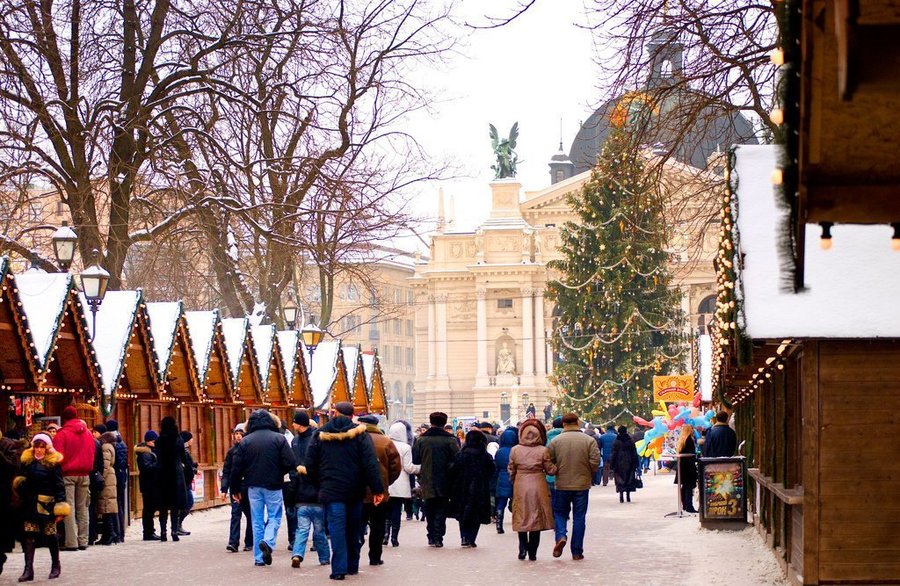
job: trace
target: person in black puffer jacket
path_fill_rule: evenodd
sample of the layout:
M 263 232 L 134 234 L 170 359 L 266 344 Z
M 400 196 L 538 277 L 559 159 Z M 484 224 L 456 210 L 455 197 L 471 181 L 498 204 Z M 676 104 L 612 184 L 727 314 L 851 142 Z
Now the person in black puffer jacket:
M 254 556 L 256 565 L 270 565 L 279 527 L 283 516 L 283 476 L 296 467 L 294 455 L 284 435 L 278 432 L 280 421 L 274 414 L 261 409 L 250 414 L 246 429 L 246 434 L 234 454 L 229 481 L 233 496 L 237 499 L 245 486 L 250 503 L 254 542 Z
M 335 404 L 335 417 L 314 436 L 307 451 L 306 471 L 312 483 L 318 487 L 318 498 L 324 505 L 332 546 L 332 579 L 343 579 L 345 575 L 358 573 L 361 543 L 358 538 L 361 524 L 363 501 L 368 486 L 374 496 L 373 503 L 380 504 L 387 488 L 383 484 L 378 461 L 365 424 L 356 424 L 352 421 L 353 407 L 348 401 Z
M 154 524 L 154 515 L 158 507 L 158 486 L 159 464 L 155 449 L 155 443 L 159 436 L 154 430 L 148 430 L 144 435 L 144 442 L 137 444 L 134 449 L 139 473 L 139 487 L 142 498 L 142 524 L 144 541 L 158 541 L 161 537 L 155 533 Z
M 183 528 L 183 521 L 190 513 L 194 504 L 193 483 L 199 467 L 192 457 L 190 449 L 194 435 L 190 431 L 183 430 L 180 434 L 185 446 L 185 452 L 186 464 L 183 471 L 185 479 L 186 497 L 186 508 L 180 511 L 177 526 L 177 533 L 181 536 L 187 536 L 191 534 Z
M 242 498 L 237 498 L 231 493 L 230 478 L 234 455 L 244 437 L 245 423 L 238 423 L 232 433 L 232 440 L 233 444 L 229 449 L 226 455 L 222 471 L 222 479 L 220 487 L 223 498 L 230 498 L 231 513 L 229 539 L 226 550 L 233 553 L 237 552 L 240 540 L 240 534 L 241 516 L 245 518 L 244 551 L 251 551 L 253 547 L 252 523 L 250 514 L 249 501 L 246 490 L 241 493 Z

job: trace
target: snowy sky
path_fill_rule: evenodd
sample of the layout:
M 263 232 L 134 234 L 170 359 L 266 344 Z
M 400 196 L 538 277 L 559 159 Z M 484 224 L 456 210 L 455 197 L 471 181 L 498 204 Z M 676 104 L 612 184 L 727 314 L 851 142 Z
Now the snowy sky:
M 457 229 L 473 229 L 488 215 L 490 198 L 489 183 L 493 178 L 493 159 L 487 124 L 494 123 L 502 137 L 506 137 L 513 123 L 519 121 L 520 132 L 517 150 L 519 157 L 518 177 L 526 190 L 538 189 L 549 185 L 549 160 L 559 147 L 561 118 L 564 149 L 568 151 L 580 122 L 588 117 L 598 102 L 597 69 L 591 33 L 574 25 L 587 21 L 581 0 L 539 0 L 528 12 L 507 26 L 490 30 L 472 30 L 459 49 L 460 55 L 449 59 L 444 70 L 423 71 L 423 80 L 444 99 L 435 105 L 430 113 L 421 113 L 414 118 L 409 129 L 433 157 L 444 158 L 459 165 L 461 178 L 427 185 L 414 202 L 417 213 L 433 219 L 437 215 L 437 187 L 443 186 L 450 215 L 449 200 L 453 195 Z M 517 0 L 463 0 L 459 13 L 467 22 L 484 24 L 486 15 L 498 17 L 509 15 Z

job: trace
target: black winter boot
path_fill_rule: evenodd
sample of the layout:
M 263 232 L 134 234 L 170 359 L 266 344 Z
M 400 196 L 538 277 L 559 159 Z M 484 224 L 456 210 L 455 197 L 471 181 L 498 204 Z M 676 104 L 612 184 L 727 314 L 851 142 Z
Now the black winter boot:
M 59 577 L 61 572 L 61 567 L 59 553 L 59 543 L 52 539 L 48 546 L 50 552 L 52 564 L 50 573 L 48 577 L 51 580 Z
M 165 542 L 168 540 L 167 533 L 167 520 L 164 512 L 160 510 L 160 542 Z
M 2 575 L 4 565 L 7 560 L 7 554 L 4 552 L 0 551 L 0 575 Z
M 496 509 L 496 530 L 498 534 L 503 534 L 505 533 L 503 525 L 504 520 L 505 512 L 502 508 Z
M 183 529 L 183 523 L 184 519 L 189 515 L 189 511 L 178 511 L 178 521 L 176 530 L 179 536 L 189 536 L 191 533 Z
M 17 581 L 21 582 L 33 581 L 34 577 L 33 565 L 35 552 L 35 542 L 33 538 L 27 538 L 22 541 L 23 552 L 24 552 L 25 565 L 23 573 Z
M 528 533 L 523 531 L 519 531 L 518 534 L 519 547 L 518 558 L 520 560 L 525 560 L 527 554 L 528 548 Z

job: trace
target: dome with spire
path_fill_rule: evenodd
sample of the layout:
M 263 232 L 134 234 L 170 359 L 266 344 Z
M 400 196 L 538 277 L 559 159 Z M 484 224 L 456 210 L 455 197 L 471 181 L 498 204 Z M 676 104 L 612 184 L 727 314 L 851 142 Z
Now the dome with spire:
M 673 157 L 680 162 L 698 168 L 704 168 L 710 156 L 735 144 L 758 144 L 752 124 L 741 114 L 727 111 L 724 105 L 710 103 L 709 96 L 682 86 L 684 46 L 678 35 L 667 27 L 665 17 L 651 35 L 647 45 L 650 61 L 649 73 L 643 88 L 625 93 L 604 103 L 581 125 L 572 143 L 568 153 L 573 175 L 590 170 L 595 164 L 605 141 L 612 128 L 633 127 L 643 143 Z M 682 113 L 690 111 L 693 115 L 686 128 Z M 554 184 L 558 181 L 551 171 Z

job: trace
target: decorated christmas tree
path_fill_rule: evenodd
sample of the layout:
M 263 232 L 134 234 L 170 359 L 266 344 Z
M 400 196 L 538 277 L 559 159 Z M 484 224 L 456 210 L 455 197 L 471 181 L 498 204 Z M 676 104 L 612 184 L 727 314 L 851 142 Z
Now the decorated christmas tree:
M 628 409 L 639 416 L 650 412 L 653 401 L 652 376 L 680 372 L 686 362 L 680 292 L 672 288 L 666 245 L 670 232 L 664 219 L 664 204 L 653 177 L 646 171 L 641 152 L 634 148 L 627 133 L 621 130 L 610 133 L 590 179 L 580 191 L 569 195 L 569 203 L 581 219 L 579 223 L 567 222 L 562 231 L 560 249 L 564 258 L 550 263 L 559 276 L 548 284 L 548 295 L 558 305 L 558 319 L 552 340 L 555 358 L 554 382 L 560 390 L 561 408 L 597 422 L 610 420 Z

